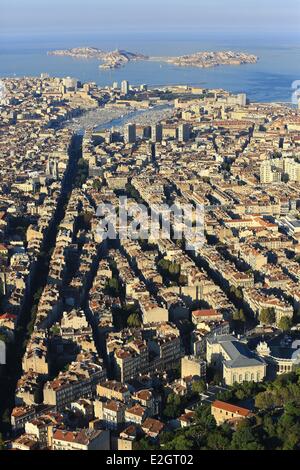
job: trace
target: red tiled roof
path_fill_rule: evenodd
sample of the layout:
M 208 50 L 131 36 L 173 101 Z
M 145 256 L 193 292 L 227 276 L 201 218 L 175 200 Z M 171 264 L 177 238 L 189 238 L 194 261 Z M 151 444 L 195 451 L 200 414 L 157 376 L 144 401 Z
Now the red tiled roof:
M 6 313 L 1 315 L 0 314 L 0 319 L 9 319 L 14 320 L 18 317 L 17 316 L 12 314 Z
M 151 418 L 146 418 L 146 419 L 142 425 L 142 430 L 143 428 L 144 432 L 155 433 L 159 434 L 163 429 L 164 428 L 164 424 L 158 420 Z
M 197 317 L 201 317 L 212 316 L 220 315 L 221 317 L 221 314 L 216 311 L 218 310 L 212 309 L 206 309 L 202 310 L 197 310 L 192 312 L 192 316 L 193 315 Z
M 219 400 L 215 400 L 212 404 L 212 408 L 213 407 L 220 409 L 246 417 L 250 415 L 251 414 L 251 410 L 235 405 L 225 402 Z
M 135 404 L 135 405 L 128 409 L 127 410 L 128 413 L 136 415 L 142 417 L 145 413 L 145 408 L 138 404 Z

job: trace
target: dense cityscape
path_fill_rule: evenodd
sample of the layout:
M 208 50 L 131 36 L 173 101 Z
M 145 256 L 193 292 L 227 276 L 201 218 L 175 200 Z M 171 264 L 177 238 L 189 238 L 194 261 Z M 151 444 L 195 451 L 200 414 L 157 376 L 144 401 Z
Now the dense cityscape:
M 43 73 L 39 78 L 4 78 L 0 106 L 0 157 L 1 167 L 0 218 L 0 448 L 22 450 L 252 450 L 299 449 L 300 437 L 300 289 L 300 123 L 299 106 L 271 103 L 250 103 L 245 93 L 233 94 L 224 90 L 185 86 L 131 86 L 127 80 L 104 87 L 70 78 L 55 78 Z M 162 228 L 169 207 L 203 208 L 203 238 L 200 243 L 178 234 L 178 220 L 171 216 L 169 235 Z M 131 214 L 126 227 L 115 223 L 116 237 L 105 237 L 104 215 L 98 208 L 110 206 L 119 214 L 121 201 L 125 198 Z M 138 218 L 134 213 L 137 204 L 147 209 L 133 238 L 128 230 Z M 156 235 L 142 230 L 154 213 L 159 214 Z M 128 236 L 118 236 L 122 227 Z

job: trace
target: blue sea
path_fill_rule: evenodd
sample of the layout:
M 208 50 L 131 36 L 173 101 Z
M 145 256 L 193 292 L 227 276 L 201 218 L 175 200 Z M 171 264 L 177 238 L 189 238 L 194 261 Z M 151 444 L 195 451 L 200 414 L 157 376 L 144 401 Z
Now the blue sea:
M 61 77 L 66 76 L 76 77 L 81 81 L 93 81 L 100 85 L 109 85 L 116 81 L 127 79 L 132 85 L 146 84 L 150 86 L 174 84 L 198 85 L 208 88 L 223 88 L 234 93 L 246 92 L 251 101 L 270 102 L 291 102 L 292 88 L 293 81 L 300 79 L 300 34 L 292 34 L 268 33 L 264 35 L 251 33 L 191 32 L 174 34 L 176 33 L 128 33 L 120 34 L 88 33 L 30 34 L 25 35 L 17 34 L 0 33 L 0 77 L 21 76 L 39 76 L 42 72 Z M 225 50 L 242 51 L 256 54 L 259 58 L 258 63 L 238 66 L 221 66 L 209 69 L 183 68 L 169 64 L 149 61 L 132 62 L 120 69 L 112 70 L 98 69 L 99 61 L 52 56 L 47 55 L 47 51 L 80 46 L 94 46 L 105 50 L 124 49 L 134 52 L 139 52 L 151 56 L 171 55 L 176 56 L 204 50 Z

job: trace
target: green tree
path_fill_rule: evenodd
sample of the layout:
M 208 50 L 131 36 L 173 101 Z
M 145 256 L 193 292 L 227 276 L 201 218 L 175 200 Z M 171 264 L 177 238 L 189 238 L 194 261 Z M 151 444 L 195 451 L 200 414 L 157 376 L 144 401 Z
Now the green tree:
M 204 406 L 199 406 L 196 411 L 196 423 L 204 428 L 209 432 L 215 430 L 216 426 L 216 422 L 214 418 L 211 414 L 211 406 L 209 405 L 202 405 Z
M 243 298 L 243 291 L 241 287 L 236 288 L 235 286 L 231 286 L 230 288 L 230 292 L 239 300 L 242 300 Z
M 164 258 L 162 259 L 158 262 L 158 267 L 160 267 L 163 271 L 164 269 L 164 271 L 169 269 L 169 266 L 170 262 Z
M 186 278 L 181 278 L 180 274 L 181 268 L 179 264 L 170 261 L 164 258 L 158 262 L 158 266 L 162 271 L 163 276 L 168 279 L 176 282 L 177 283 L 182 282 L 186 282 Z
M 154 450 L 156 449 L 155 445 L 151 444 L 147 439 L 148 438 L 142 438 L 140 441 L 134 442 L 133 446 L 133 450 Z
M 257 394 L 260 389 L 261 385 L 257 383 L 253 382 L 244 382 L 240 384 L 236 384 L 233 388 L 235 399 L 240 400 L 245 400 L 251 398 Z
M 264 431 L 268 434 L 269 437 L 275 437 L 276 435 L 277 430 L 276 429 L 276 424 L 273 419 L 271 415 L 266 414 L 263 418 L 263 427 Z
M 299 433 L 299 428 L 297 427 L 292 427 L 294 428 L 290 429 L 283 444 L 282 449 L 283 450 L 299 450 L 299 442 L 300 438 Z
M 214 450 L 225 450 L 230 448 L 230 440 L 227 436 L 220 433 L 220 431 L 218 431 L 212 433 L 208 435 L 207 442 L 208 448 Z
M 204 392 L 205 390 L 206 392 L 206 385 L 203 379 L 193 382 L 192 387 L 192 391 L 199 394 Z
M 181 397 L 176 394 L 172 393 L 168 395 L 165 408 L 164 411 L 164 415 L 169 418 L 174 418 L 180 415 L 182 407 L 181 406 Z
M 118 279 L 114 278 L 109 279 L 106 285 L 106 290 L 110 296 L 115 296 L 115 297 L 119 295 L 119 284 Z
M 267 325 L 271 325 L 275 323 L 275 312 L 273 308 L 265 308 L 267 309 L 262 309 L 259 316 L 259 319 L 261 323 Z
M 179 265 L 175 263 L 171 263 L 169 267 L 169 273 L 172 274 L 176 275 L 180 273 L 180 265 Z
M 50 330 L 53 334 L 54 335 L 59 335 L 60 331 L 60 327 L 58 325 L 54 325 L 50 328 L 52 329 Z
M 239 313 L 239 320 L 244 323 L 245 321 L 246 323 L 246 316 L 242 308 L 241 310 L 240 308 Z
M 286 403 L 284 407 L 284 412 L 288 415 L 294 417 L 296 421 L 300 418 L 300 403 L 294 402 L 295 401 L 290 401 Z
M 300 436 L 299 418 L 300 414 L 300 409 L 299 405 L 290 402 L 285 405 L 285 409 L 283 415 L 279 418 L 278 423 L 277 430 L 278 436 L 283 442 L 282 446 L 283 450 L 293 450 L 299 448 Z
M 237 430 L 233 435 L 231 446 L 231 450 L 263 450 L 264 448 L 260 442 L 258 437 L 252 428 L 250 423 L 246 420 L 239 424 Z
M 133 313 L 131 314 L 130 314 L 127 320 L 127 323 L 128 327 L 135 328 L 137 328 L 141 326 L 141 322 L 140 317 L 138 313 Z
M 246 316 L 243 310 L 244 309 L 240 309 L 240 310 L 235 311 L 233 315 L 233 320 L 243 322 L 243 323 L 246 322 Z
M 257 408 L 264 409 L 270 408 L 274 406 L 274 398 L 272 393 L 268 391 L 266 391 L 258 394 L 257 395 L 255 398 L 255 405 Z
M 101 180 L 97 179 L 96 178 L 93 182 L 93 189 L 100 191 L 99 190 L 101 189 L 102 185 L 102 184 Z
M 173 440 L 166 444 L 165 443 L 164 449 L 169 450 L 189 450 L 193 449 L 193 442 L 181 434 L 179 434 L 175 436 Z
M 281 330 L 285 331 L 289 331 L 291 329 L 292 325 L 292 321 L 289 317 L 285 316 L 281 318 L 278 325 Z

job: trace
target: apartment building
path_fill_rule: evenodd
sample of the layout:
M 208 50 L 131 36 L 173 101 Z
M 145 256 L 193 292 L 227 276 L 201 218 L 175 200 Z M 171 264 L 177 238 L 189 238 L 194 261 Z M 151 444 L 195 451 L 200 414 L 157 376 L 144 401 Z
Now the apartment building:
M 54 430 L 51 441 L 51 448 L 56 451 L 67 450 L 67 451 L 74 450 L 84 451 L 91 450 L 110 450 L 110 436 L 109 431 L 105 430 L 93 430 L 83 429 L 79 431 L 74 431 Z

